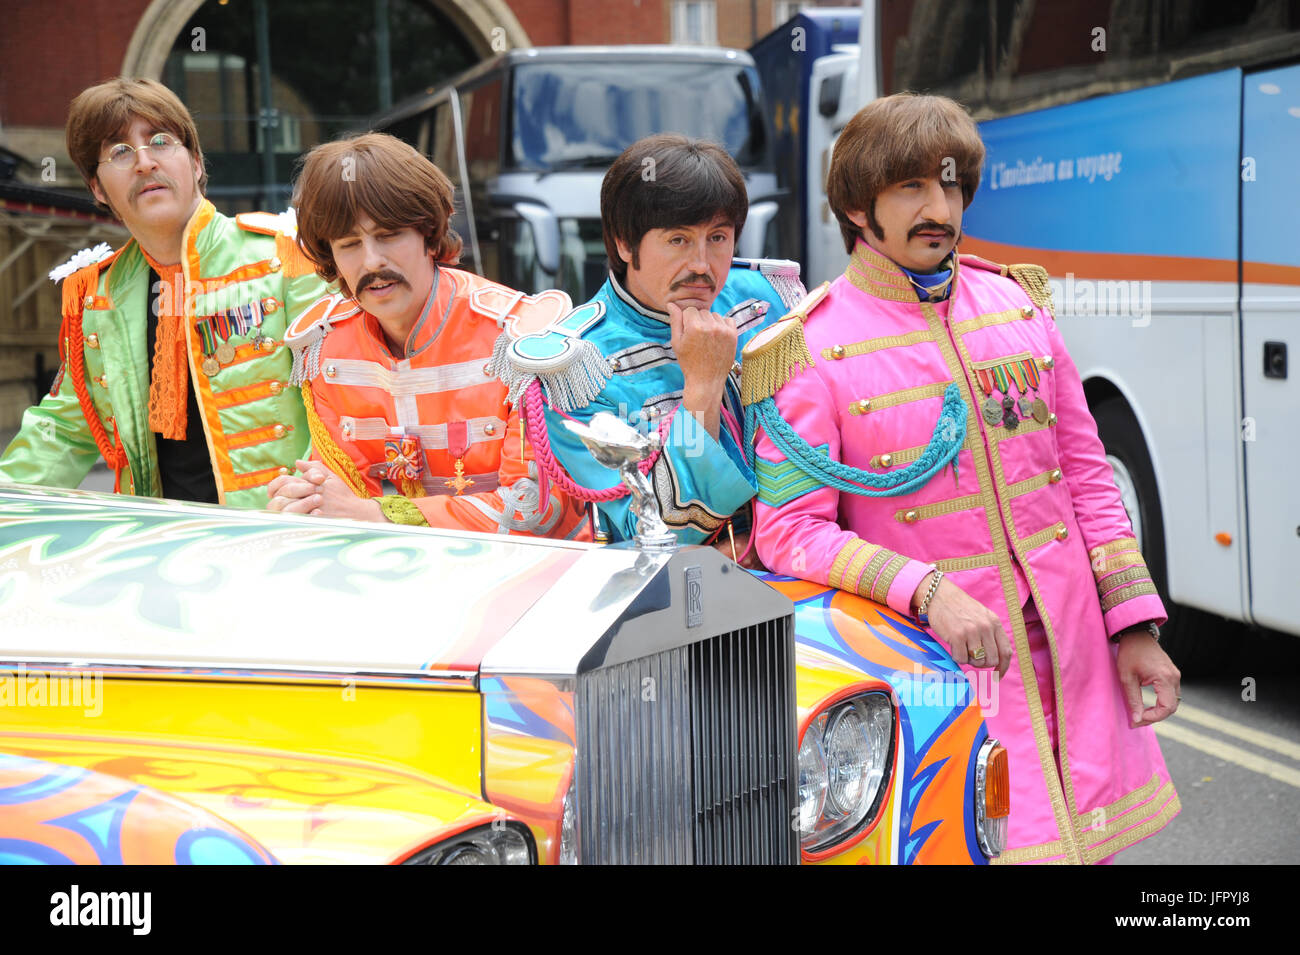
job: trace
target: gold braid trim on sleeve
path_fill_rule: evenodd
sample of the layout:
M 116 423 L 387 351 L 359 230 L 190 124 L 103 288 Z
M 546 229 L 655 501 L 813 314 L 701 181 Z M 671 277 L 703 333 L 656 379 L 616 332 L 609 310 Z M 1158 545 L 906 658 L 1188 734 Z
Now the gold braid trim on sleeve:
M 359 498 L 370 498 L 364 479 L 349 456 L 335 442 L 315 409 L 314 399 L 310 382 L 304 381 L 301 385 L 301 393 L 313 446 L 327 467 L 342 479 Z
M 1054 311 L 1051 288 L 1048 279 L 1048 273 L 1045 268 L 1032 264 L 1014 264 L 1007 267 L 1008 274 L 1023 288 L 1035 306 L 1044 309 Z
M 395 524 L 415 526 L 429 526 L 427 519 L 415 504 L 405 497 L 397 496 L 383 496 L 375 499 L 378 503 L 382 512 L 388 521 Z

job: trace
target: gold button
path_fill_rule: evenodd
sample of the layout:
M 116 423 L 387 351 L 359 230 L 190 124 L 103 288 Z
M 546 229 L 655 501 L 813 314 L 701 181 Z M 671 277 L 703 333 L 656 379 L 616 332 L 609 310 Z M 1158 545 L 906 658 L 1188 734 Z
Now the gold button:
M 1065 540 L 1068 536 L 1068 530 L 1065 526 L 1061 526 L 1057 531 L 1054 538 L 1059 541 Z
M 1034 313 L 1034 309 L 1031 305 L 1026 305 L 1021 307 L 1020 311 L 1022 316 L 1026 318 L 1032 317 Z
M 94 380 L 103 387 L 107 387 L 108 378 L 107 373 L 105 373 L 93 379 Z
M 730 371 L 734 374 L 740 374 L 742 369 L 741 362 L 734 362 Z
M 84 301 L 84 308 L 92 308 L 94 304 L 94 295 L 87 295 Z
M 484 426 L 484 434 L 491 435 L 495 434 L 496 429 L 495 424 L 489 423 Z
M 276 437 L 282 437 L 285 433 L 285 426 L 281 424 L 276 424 L 273 428 L 273 432 Z
M 86 342 L 89 347 L 93 349 L 97 349 L 100 347 L 98 337 L 96 333 L 91 333 L 86 337 Z
M 1043 369 L 1051 370 L 1054 366 L 1054 359 L 1051 355 L 1047 355 L 1040 360 L 1040 364 Z
M 279 310 L 281 303 L 274 298 L 267 297 L 261 301 L 263 314 L 272 314 Z
M 350 424 L 344 424 L 341 428 L 341 434 L 346 439 L 351 439 L 354 432 L 353 426 Z
M 621 368 L 621 363 L 619 359 L 615 358 L 610 361 L 611 368 L 616 371 Z
M 281 263 L 278 257 L 274 257 L 270 260 L 269 265 L 270 271 L 277 272 L 281 269 Z
M 881 466 L 886 467 L 892 466 L 892 454 L 886 453 L 879 456 Z
M 919 513 L 915 510 L 908 510 L 903 516 L 903 520 L 908 523 L 915 523 L 919 518 Z
M 1048 416 L 1047 422 L 1049 426 L 1053 426 L 1056 424 L 1058 419 L 1056 413 L 1050 413 Z
M 1054 469 L 1049 475 L 1048 479 L 1050 483 L 1059 483 L 1062 478 L 1062 471 L 1059 469 Z
M 845 350 L 844 346 L 836 344 L 831 349 L 831 357 L 837 360 L 842 359 L 845 355 Z
M 286 466 L 281 466 L 278 470 L 278 474 L 282 476 L 286 476 L 290 473 L 290 469 Z
M 865 414 L 870 408 L 871 403 L 869 398 L 853 402 L 850 406 L 850 412 L 858 415 Z
M 270 381 L 269 389 L 272 394 L 278 394 L 282 391 L 283 387 L 282 383 L 278 381 Z
M 325 373 L 326 377 L 332 378 L 337 375 L 337 370 L 336 366 L 332 365 L 327 365 L 325 369 Z

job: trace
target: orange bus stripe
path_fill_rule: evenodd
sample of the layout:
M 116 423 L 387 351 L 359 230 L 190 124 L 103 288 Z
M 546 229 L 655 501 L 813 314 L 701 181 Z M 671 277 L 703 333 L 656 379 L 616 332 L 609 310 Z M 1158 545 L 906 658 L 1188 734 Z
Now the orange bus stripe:
M 1007 263 L 1027 262 L 1043 266 L 1051 276 L 1063 276 L 1071 272 L 1079 278 L 1125 280 L 1237 282 L 1237 260 L 1114 253 L 1100 253 L 1032 248 L 989 241 L 966 235 L 960 241 L 959 252 L 971 252 L 996 262 Z

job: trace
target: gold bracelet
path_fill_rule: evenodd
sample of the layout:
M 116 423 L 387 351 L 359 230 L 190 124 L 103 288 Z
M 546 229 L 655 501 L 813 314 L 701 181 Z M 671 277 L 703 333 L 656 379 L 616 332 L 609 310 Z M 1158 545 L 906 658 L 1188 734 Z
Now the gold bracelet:
M 943 572 L 935 569 L 931 584 L 917 611 L 917 619 L 923 624 L 928 624 L 928 608 L 931 601 L 937 590 L 938 585 L 943 576 Z

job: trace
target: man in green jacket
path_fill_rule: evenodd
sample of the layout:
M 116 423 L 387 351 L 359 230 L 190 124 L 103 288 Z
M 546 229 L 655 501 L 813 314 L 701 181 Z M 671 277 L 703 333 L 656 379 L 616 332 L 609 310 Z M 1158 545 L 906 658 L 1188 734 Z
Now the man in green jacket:
M 194 121 L 177 96 L 156 81 L 119 78 L 84 90 L 70 106 L 66 135 L 69 154 L 98 202 L 126 225 L 132 239 L 115 252 L 106 245 L 82 252 L 50 275 L 62 281 L 63 321 L 58 342 L 62 363 L 50 393 L 25 413 L 20 430 L 0 459 L 0 480 L 75 488 L 101 455 L 115 475 L 115 491 L 252 508 L 265 508 L 267 483 L 305 457 L 310 437 L 298 388 L 290 386 L 292 355 L 281 339 L 288 323 L 327 291 L 297 248 L 292 217 L 253 213 L 226 218 L 203 196 L 207 179 Z

